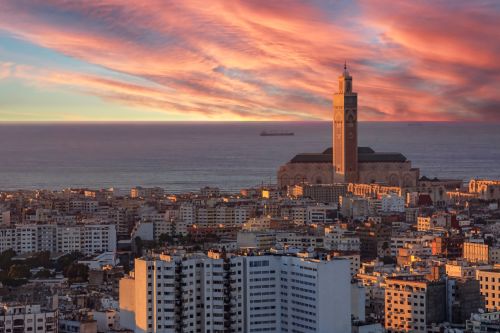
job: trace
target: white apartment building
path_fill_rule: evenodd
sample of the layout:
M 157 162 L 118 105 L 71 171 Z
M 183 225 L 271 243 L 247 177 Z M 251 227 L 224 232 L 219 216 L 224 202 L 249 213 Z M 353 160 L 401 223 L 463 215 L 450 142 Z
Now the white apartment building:
M 180 205 L 175 220 L 179 222 L 178 224 L 185 226 L 196 225 L 200 227 L 212 227 L 220 225 L 231 226 L 238 226 L 244 224 L 253 214 L 255 207 L 251 205 L 228 203 L 212 203 L 208 204 L 198 205 L 191 203 L 184 203 Z
M 82 235 L 81 231 L 82 231 L 80 227 L 75 225 L 69 226 L 61 226 L 57 228 L 57 252 L 64 253 L 69 253 L 81 250 L 81 243 Z
M 114 224 L 90 224 L 68 225 L 44 224 L 30 224 L 26 225 L 18 225 L 7 228 L 0 228 L 0 253 L 11 248 L 19 254 L 45 251 L 67 253 L 78 251 L 86 255 L 90 255 L 102 252 L 114 252 L 116 249 L 116 229 Z
M 4 332 L 25 333 L 30 333 L 34 332 L 39 333 L 56 333 L 58 326 L 58 319 L 56 313 L 52 311 L 42 311 L 39 305 L 22 305 L 0 304 L 0 326 Z
M 120 313 L 121 327 L 133 329 L 137 332 L 158 332 L 167 333 L 179 330 L 188 333 L 202 332 L 211 333 L 228 331 L 237 332 L 297 332 L 342 333 L 351 331 L 351 301 L 349 262 L 345 260 L 336 260 L 324 261 L 285 256 L 270 255 L 260 256 L 230 256 L 223 258 L 217 254 L 203 255 L 199 254 L 182 258 L 163 255 L 152 257 L 136 259 L 134 273 L 120 281 Z
M 330 250 L 347 251 L 360 251 L 360 239 L 355 234 L 355 232 L 344 229 L 339 226 L 335 225 L 330 227 L 325 228 L 325 233 L 324 240 L 325 248 Z
M 383 196 L 381 199 L 381 211 L 384 212 L 405 212 L 405 198 L 396 194 L 392 193 L 393 194 L 388 194 Z
M 82 229 L 82 247 L 80 251 L 84 254 L 88 255 L 97 253 L 106 252 L 112 252 L 116 251 L 116 230 L 115 225 L 105 224 L 85 224 Z
M 80 200 L 76 199 L 74 200 L 70 200 L 69 203 L 69 211 L 72 212 L 79 212 L 87 214 L 91 214 L 97 212 L 99 204 L 100 203 L 96 200 Z

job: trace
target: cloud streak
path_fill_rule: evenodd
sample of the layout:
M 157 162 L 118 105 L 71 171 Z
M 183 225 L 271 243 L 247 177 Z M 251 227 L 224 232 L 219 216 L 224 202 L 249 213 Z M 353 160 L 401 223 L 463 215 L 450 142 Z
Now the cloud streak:
M 15 75 L 18 79 L 44 86 L 56 86 L 101 98 L 107 101 L 137 108 L 138 118 L 143 109 L 172 114 L 194 114 L 202 120 L 307 120 L 330 119 L 331 97 L 344 59 L 348 59 L 360 97 L 360 119 L 365 120 L 451 120 L 500 121 L 500 66 L 497 60 L 500 49 L 500 31 L 491 28 L 500 17 L 500 7 L 493 1 L 466 2 L 430 1 L 393 3 L 386 0 L 353 2 L 299 1 L 236 1 L 213 0 L 158 1 L 154 0 L 136 2 L 113 0 L 85 2 L 19 0 L 0 3 L 0 30 L 34 44 L 106 69 L 132 79 L 118 79 L 105 75 L 58 68 L 44 69 L 38 68 L 13 74 L 14 64 L 1 63 L 0 78 Z

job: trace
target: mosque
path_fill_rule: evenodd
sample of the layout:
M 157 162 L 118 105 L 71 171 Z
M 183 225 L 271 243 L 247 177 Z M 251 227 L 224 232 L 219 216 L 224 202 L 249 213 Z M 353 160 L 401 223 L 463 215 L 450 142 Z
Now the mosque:
M 382 152 L 375 152 L 371 147 L 358 147 L 357 133 L 358 129 L 357 118 L 357 93 L 353 92 L 352 77 L 349 73 L 345 64 L 344 69 L 338 80 L 339 85 L 338 92 L 334 94 L 333 103 L 333 149 L 329 148 L 320 153 L 302 153 L 295 156 L 287 163 L 279 168 L 277 176 L 279 188 L 284 188 L 289 185 L 294 185 L 303 183 L 316 184 L 347 183 L 376 183 L 407 188 L 416 186 L 419 178 L 419 169 L 412 167 L 411 162 L 402 153 Z

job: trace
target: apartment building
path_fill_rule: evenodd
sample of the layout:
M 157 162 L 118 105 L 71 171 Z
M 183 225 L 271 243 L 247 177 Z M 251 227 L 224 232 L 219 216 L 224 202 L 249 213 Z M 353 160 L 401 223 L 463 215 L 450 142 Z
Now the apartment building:
M 485 302 L 485 307 L 487 311 L 500 311 L 500 268 L 496 268 L 492 269 L 476 270 L 476 279 L 479 280 L 480 286 L 480 293 L 484 296 Z
M 469 262 L 478 263 L 489 263 L 489 248 L 488 244 L 484 244 L 483 242 L 464 242 L 463 247 L 463 258 Z
M 322 236 L 312 235 L 306 235 L 294 232 L 281 232 L 276 234 L 276 244 L 279 244 L 284 247 L 309 248 L 309 247 L 316 248 L 324 248 L 324 239 Z
M 66 253 L 77 251 L 87 255 L 116 250 L 116 230 L 115 225 L 109 224 L 91 224 L 69 225 L 43 224 L 30 224 L 26 225 L 17 225 L 12 227 L 0 229 L 0 253 L 11 248 L 19 254 L 44 251 Z
M 355 232 L 342 228 L 337 225 L 325 228 L 325 233 L 324 240 L 325 248 L 330 250 L 347 251 L 360 251 L 360 239 L 356 236 Z
M 122 327 L 133 329 L 137 332 L 227 332 L 350 332 L 351 326 L 350 287 L 349 261 L 345 260 L 322 261 L 288 256 L 267 255 L 261 256 L 222 256 L 216 253 L 209 253 L 209 256 L 198 254 L 182 257 L 162 255 L 136 259 L 134 273 L 120 281 L 120 318 Z M 333 311 L 332 304 L 344 304 Z
M 419 216 L 417 219 L 417 231 L 427 231 L 437 229 L 449 228 L 452 224 L 452 215 L 445 213 L 438 213 L 440 214 L 435 214 L 431 216 Z
M 43 311 L 39 305 L 4 304 L 0 304 L 0 326 L 4 332 L 25 333 L 37 332 L 38 333 L 57 333 L 58 321 L 56 312 L 52 311 Z
M 326 203 L 330 203 L 339 204 L 339 196 L 345 196 L 347 192 L 347 184 L 309 184 L 307 185 L 303 185 L 303 196 L 310 198 L 318 202 Z
M 425 280 L 420 276 L 405 276 L 405 277 L 386 278 L 385 300 L 385 326 L 388 333 L 405 332 L 423 333 L 427 332 L 427 328 L 433 323 L 440 323 L 446 320 L 447 309 L 446 308 L 446 283 L 442 281 L 434 281 L 432 282 Z

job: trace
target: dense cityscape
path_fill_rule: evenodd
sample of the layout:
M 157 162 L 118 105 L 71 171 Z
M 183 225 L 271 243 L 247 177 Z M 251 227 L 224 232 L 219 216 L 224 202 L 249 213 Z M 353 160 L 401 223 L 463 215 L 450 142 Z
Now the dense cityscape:
M 229 193 L 216 187 L 205 187 L 196 192 L 174 194 L 160 187 L 135 187 L 126 192 L 109 189 L 73 188 L 61 190 L 24 190 L 0 192 L 0 263 L 1 331 L 6 333 L 189 332 L 339 332 L 367 333 L 391 332 L 500 332 L 500 180 L 427 178 L 401 153 L 375 152 L 371 147 L 357 147 L 357 95 L 353 90 L 353 79 L 345 64 L 334 99 L 332 147 L 321 153 L 300 153 L 277 170 L 276 183 L 241 189 L 238 193 Z

